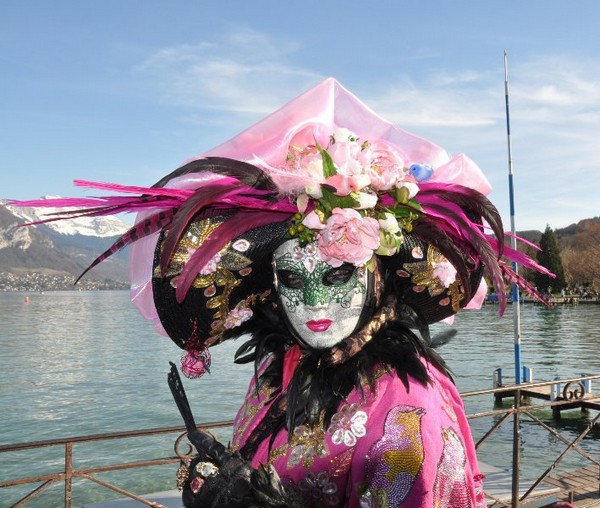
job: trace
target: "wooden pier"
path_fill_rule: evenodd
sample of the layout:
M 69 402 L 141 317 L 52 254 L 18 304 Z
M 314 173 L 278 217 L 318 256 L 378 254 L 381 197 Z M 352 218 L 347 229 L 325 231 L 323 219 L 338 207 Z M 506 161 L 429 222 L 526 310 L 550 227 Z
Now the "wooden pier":
M 529 399 L 535 399 L 552 402 L 552 407 L 553 415 L 556 419 L 560 419 L 561 411 L 580 408 L 583 411 L 595 410 L 600 412 L 600 394 L 594 394 L 592 391 L 591 379 L 595 376 L 583 376 L 579 378 L 564 380 L 555 380 L 554 384 L 525 382 L 519 385 L 513 384 L 497 384 L 497 387 L 501 387 L 505 389 L 500 392 L 495 393 L 494 396 L 497 402 L 501 402 L 505 398 L 514 398 L 518 391 L 523 402 Z

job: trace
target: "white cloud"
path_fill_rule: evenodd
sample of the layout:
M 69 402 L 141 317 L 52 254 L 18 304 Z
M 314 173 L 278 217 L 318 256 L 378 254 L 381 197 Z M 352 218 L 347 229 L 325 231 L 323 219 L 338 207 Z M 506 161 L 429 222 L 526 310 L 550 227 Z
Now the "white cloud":
M 206 109 L 243 114 L 267 114 L 280 106 L 290 98 L 290 92 L 303 84 L 308 87 L 320 79 L 318 73 L 286 63 L 298 46 L 294 44 L 283 44 L 255 31 L 243 28 L 225 35 L 219 40 L 191 45 L 187 44 L 161 50 L 152 55 L 136 70 L 153 81 L 160 90 L 164 101 L 177 106 L 199 110 Z

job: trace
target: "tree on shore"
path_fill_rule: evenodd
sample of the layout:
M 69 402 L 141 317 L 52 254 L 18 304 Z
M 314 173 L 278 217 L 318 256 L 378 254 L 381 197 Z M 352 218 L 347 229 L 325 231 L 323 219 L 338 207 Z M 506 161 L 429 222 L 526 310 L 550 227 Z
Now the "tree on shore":
M 538 290 L 542 292 L 546 292 L 551 288 L 555 293 L 566 287 L 563 264 L 560 256 L 560 252 L 557 243 L 553 230 L 547 225 L 545 230 L 540 239 L 539 246 L 541 250 L 537 252 L 536 258 L 538 263 L 545 267 L 556 275 L 554 279 L 546 275 L 536 272 L 535 275 L 535 284 Z

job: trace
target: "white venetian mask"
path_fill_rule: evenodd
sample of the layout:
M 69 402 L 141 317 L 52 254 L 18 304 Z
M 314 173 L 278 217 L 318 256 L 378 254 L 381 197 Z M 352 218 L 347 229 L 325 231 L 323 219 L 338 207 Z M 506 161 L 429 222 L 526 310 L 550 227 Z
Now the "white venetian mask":
M 359 322 L 367 297 L 368 282 L 365 268 L 346 264 L 335 268 L 319 259 L 316 247 L 312 243 L 300 248 L 298 240 L 289 240 L 275 250 L 273 258 L 275 278 L 275 286 L 279 294 L 285 316 L 298 337 L 313 348 L 322 349 L 331 347 L 353 333 Z

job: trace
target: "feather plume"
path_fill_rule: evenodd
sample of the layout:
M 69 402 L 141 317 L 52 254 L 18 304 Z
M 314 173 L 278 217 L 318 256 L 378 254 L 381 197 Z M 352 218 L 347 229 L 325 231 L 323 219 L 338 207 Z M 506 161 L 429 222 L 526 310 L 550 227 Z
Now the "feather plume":
M 503 274 L 506 279 L 511 285 L 516 284 L 526 292 L 542 303 L 548 307 L 552 306 L 548 301 L 534 286 L 521 276 L 505 264 L 501 262 L 500 268 Z M 554 274 L 550 273 L 550 276 L 555 276 Z
M 183 203 L 176 213 L 171 224 L 168 229 L 168 234 L 163 243 L 163 252 L 160 265 L 161 271 L 161 276 L 165 274 L 172 255 L 175 251 L 180 240 L 190 222 L 193 217 L 204 209 L 235 190 L 239 190 L 243 185 L 240 181 L 233 185 L 220 183 L 220 181 L 211 182 L 211 185 L 204 188 L 197 189 L 196 193 Z
M 419 202 L 422 204 L 432 204 L 440 200 L 448 201 L 483 218 L 489 224 L 499 241 L 500 250 L 502 251 L 504 235 L 501 216 L 495 206 L 482 193 L 470 188 L 458 185 L 452 185 L 436 183 L 423 182 L 419 184 Z
M 78 187 L 91 188 L 100 190 L 125 193 L 138 194 L 145 196 L 159 196 L 176 197 L 182 200 L 187 199 L 194 191 L 189 189 L 165 188 L 135 186 L 112 183 L 101 182 L 76 179 L 73 184 Z M 99 199 L 104 199 L 100 197 Z

